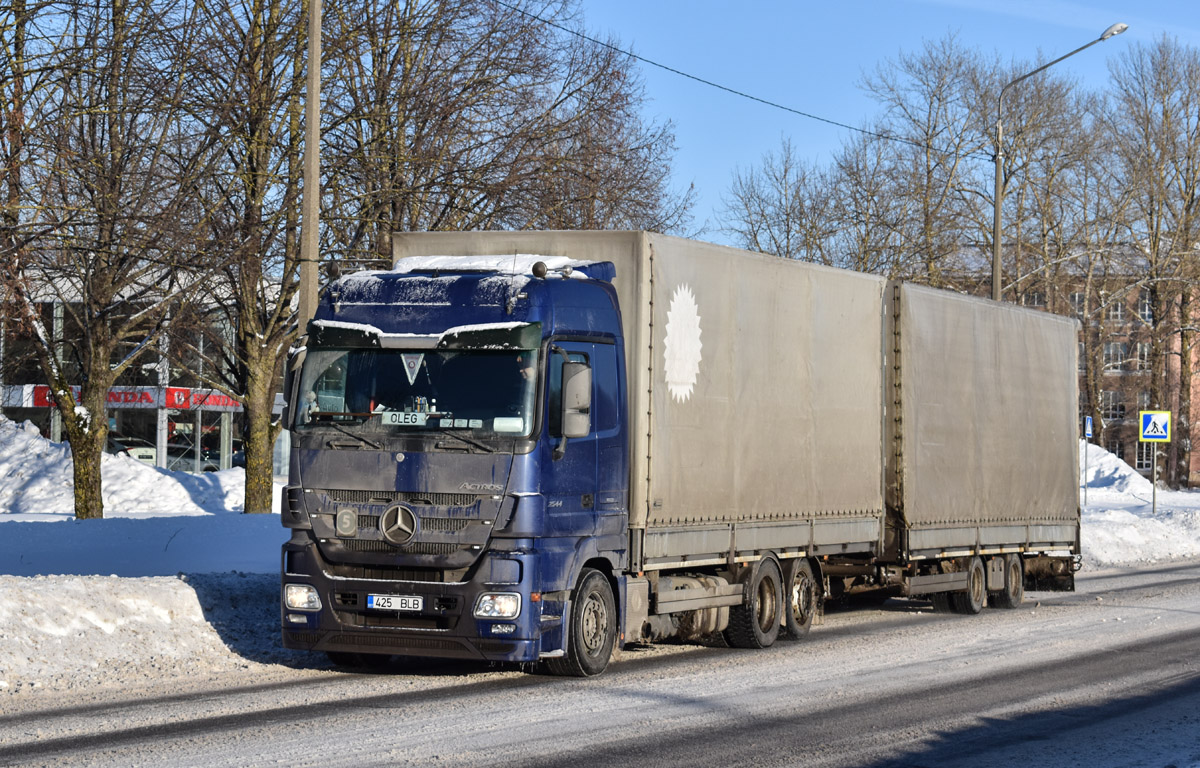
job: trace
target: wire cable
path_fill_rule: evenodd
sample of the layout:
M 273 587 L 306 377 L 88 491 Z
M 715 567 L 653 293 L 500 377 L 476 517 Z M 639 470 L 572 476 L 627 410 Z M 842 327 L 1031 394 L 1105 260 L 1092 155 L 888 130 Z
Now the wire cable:
M 564 26 L 556 22 L 501 0 L 495 0 L 496 4 L 531 18 L 566 33 L 621 54 L 643 63 L 745 99 L 809 119 L 817 121 L 882 140 L 898 142 L 925 150 L 929 150 L 945 156 L 958 156 L 955 152 L 940 149 L 928 144 L 898 136 L 876 132 L 812 114 L 714 82 L 655 61 Z M 994 157 L 975 151 L 962 153 L 962 156 L 991 161 Z

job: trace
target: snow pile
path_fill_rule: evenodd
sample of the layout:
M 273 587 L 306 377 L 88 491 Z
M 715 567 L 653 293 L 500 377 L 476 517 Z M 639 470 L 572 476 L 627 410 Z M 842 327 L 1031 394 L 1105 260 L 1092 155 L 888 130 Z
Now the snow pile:
M 1200 494 L 1195 491 L 1172 491 L 1161 488 L 1155 493 L 1151 483 L 1126 463 L 1099 446 L 1080 444 L 1081 476 L 1087 479 L 1087 503 L 1083 509 L 1081 533 L 1085 565 L 1124 565 L 1200 557 Z
M 1089 490 L 1089 502 L 1093 490 L 1108 490 L 1132 494 L 1150 494 L 1152 490 L 1151 482 L 1131 467 L 1125 462 L 1098 445 L 1090 445 L 1085 441 L 1080 441 L 1080 450 L 1079 454 L 1081 474 Z
M 104 454 L 102 458 L 103 495 L 106 517 L 127 518 L 159 517 L 165 514 L 194 515 L 241 511 L 244 494 L 244 472 L 239 469 L 196 476 L 157 468 L 127 456 Z M 54 521 L 74 518 L 71 451 L 66 443 L 53 443 L 41 437 L 36 427 L 28 422 L 20 425 L 0 416 L 0 517 L 3 521 Z

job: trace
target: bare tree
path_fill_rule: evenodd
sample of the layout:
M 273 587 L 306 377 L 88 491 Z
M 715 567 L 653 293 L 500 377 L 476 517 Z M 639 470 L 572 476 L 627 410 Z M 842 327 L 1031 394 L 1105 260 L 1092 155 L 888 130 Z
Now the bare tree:
M 896 207 L 896 217 L 890 222 L 897 247 L 914 259 L 911 267 L 900 272 L 906 278 L 936 286 L 946 285 L 951 274 L 964 272 L 964 266 L 955 259 L 962 251 L 968 226 L 963 204 L 970 185 L 968 161 L 972 155 L 988 148 L 990 143 L 977 130 L 977 117 L 965 95 L 980 64 L 976 53 L 963 49 L 951 35 L 937 42 L 928 42 L 915 54 L 900 54 L 895 60 L 882 63 L 862 85 L 883 104 L 882 130 L 893 139 L 888 165 L 882 169 Z
M 785 258 L 828 264 L 832 263 L 834 257 L 828 252 L 834 215 L 830 209 L 833 197 L 828 179 L 820 169 L 806 164 L 799 158 L 791 140 L 785 137 L 781 139 L 779 150 L 764 153 L 759 167 L 734 170 L 732 187 L 722 210 L 723 230 L 734 237 L 737 244 L 745 248 Z
M 60 4 L 55 23 L 65 44 L 48 48 L 37 66 L 58 75 L 43 100 L 58 118 L 21 138 L 22 149 L 37 158 L 23 166 L 16 191 L 10 178 L 9 200 L 16 200 L 20 213 L 7 219 L 30 236 L 6 237 L 4 280 L 19 322 L 31 332 L 38 364 L 52 392 L 73 456 L 76 517 L 102 518 L 100 459 L 107 439 L 106 394 L 117 377 L 142 357 L 180 288 L 175 268 L 192 256 L 185 223 L 193 212 L 188 182 L 203 164 L 204 143 L 190 134 L 191 127 L 179 105 L 185 79 L 180 52 L 188 26 L 183 3 L 116 0 L 109 7 L 74 1 Z M 42 308 L 51 303 L 61 315 L 65 341 L 48 328 Z M 39 190 L 37 201 L 28 198 L 29 190 Z
M 192 293 L 188 316 L 200 318 L 174 341 L 192 360 L 201 361 L 208 382 L 243 403 L 242 437 L 246 460 L 245 513 L 270 513 L 272 494 L 272 446 L 281 426 L 272 416 L 288 348 L 296 337 L 294 305 L 299 266 L 298 203 L 301 184 L 300 150 L 302 135 L 300 99 L 303 94 L 307 7 L 277 0 L 226 0 L 203 4 L 196 28 L 203 42 L 190 61 L 192 115 L 209 126 L 218 140 L 223 160 L 197 191 L 211 206 L 203 261 L 216 273 L 201 292 Z M 208 341 L 201 349 L 197 337 Z
M 1198 274 L 1196 249 L 1200 242 L 1200 52 L 1165 36 L 1152 46 L 1133 46 L 1110 67 L 1116 94 L 1111 118 L 1125 184 L 1132 194 L 1130 215 L 1126 222 L 1129 240 L 1136 244 L 1144 261 L 1144 277 L 1140 286 L 1149 302 L 1149 315 L 1145 320 L 1151 346 L 1150 365 L 1152 373 L 1151 405 L 1176 410 L 1176 461 L 1169 463 L 1163 476 L 1173 484 L 1186 483 L 1190 457 L 1190 419 L 1194 334 L 1188 327 L 1194 319 L 1184 313 L 1195 311 L 1195 285 Z
M 638 113 L 644 94 L 628 57 L 607 47 L 561 33 L 541 17 L 571 24 L 574 3 L 567 0 L 522 0 L 516 8 L 483 0 L 408 0 L 400 3 L 375 1 L 338 7 L 329 15 L 327 55 L 330 70 L 324 155 L 330 158 L 325 189 L 328 250 L 349 261 L 390 260 L 390 234 L 394 231 L 546 227 L 641 227 L 669 229 L 686 224 L 691 194 L 674 194 L 665 187 L 674 140 L 668 126 L 646 125 Z

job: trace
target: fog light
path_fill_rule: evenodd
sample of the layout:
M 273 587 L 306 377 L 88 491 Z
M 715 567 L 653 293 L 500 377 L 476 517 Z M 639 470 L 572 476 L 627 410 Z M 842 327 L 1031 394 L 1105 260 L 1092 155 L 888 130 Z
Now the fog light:
M 479 596 L 474 611 L 475 618 L 488 618 L 511 619 L 515 618 L 520 614 L 521 606 L 521 595 L 516 593 L 484 593 Z
M 304 614 L 291 613 L 286 615 L 287 622 L 294 624 L 307 624 L 309 618 Z
M 494 624 L 491 629 L 492 634 L 503 635 L 513 634 L 516 630 L 516 625 L 512 624 Z
M 321 603 L 317 590 L 313 586 L 304 584 L 287 584 L 284 588 L 284 601 L 287 608 L 292 610 L 311 611 L 320 611 Z

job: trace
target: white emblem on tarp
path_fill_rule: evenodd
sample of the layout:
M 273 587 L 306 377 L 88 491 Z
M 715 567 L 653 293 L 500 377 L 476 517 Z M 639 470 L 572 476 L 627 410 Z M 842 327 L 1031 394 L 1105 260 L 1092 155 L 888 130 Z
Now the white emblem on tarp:
M 423 358 L 423 353 L 410 353 L 401 355 L 402 360 L 410 386 L 415 383 L 415 379 L 420 369 Z
M 697 380 L 701 358 L 702 347 L 700 321 L 697 303 L 690 287 L 684 284 L 675 289 L 668 312 L 664 346 L 666 383 L 673 399 L 678 402 L 685 402 L 690 398 Z

